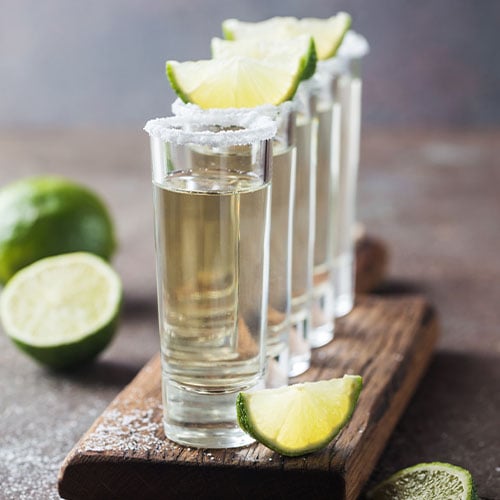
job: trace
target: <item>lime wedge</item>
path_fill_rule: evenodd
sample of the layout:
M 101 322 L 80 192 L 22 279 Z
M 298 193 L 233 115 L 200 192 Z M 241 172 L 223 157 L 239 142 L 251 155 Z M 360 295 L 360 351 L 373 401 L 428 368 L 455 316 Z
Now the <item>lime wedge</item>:
M 297 20 L 293 17 L 281 17 L 277 16 L 260 22 L 245 22 L 234 19 L 226 19 L 222 24 L 222 30 L 224 37 L 228 40 L 239 40 L 243 39 L 266 40 L 287 39 L 297 35 L 294 26 Z
M 122 287 L 119 277 L 104 260 L 90 253 L 78 252 L 42 259 L 22 269 L 9 281 L 0 296 L 0 317 L 5 333 L 24 351 L 43 364 L 56 368 L 66 368 L 90 360 L 106 347 L 112 337 L 116 327 L 122 296 Z
M 289 60 L 270 58 L 263 60 L 237 56 L 226 59 L 218 59 L 182 62 L 168 61 L 166 66 L 167 74 L 172 87 L 177 94 L 183 101 L 196 104 L 202 108 L 232 108 L 253 107 L 265 104 L 277 105 L 293 98 L 304 71 L 305 59 L 299 56 Z
M 212 56 L 217 59 L 228 58 L 235 56 L 243 56 L 263 60 L 267 59 L 276 61 L 283 60 L 301 58 L 303 62 L 303 72 L 301 78 L 303 80 L 310 78 L 315 72 L 317 59 L 314 40 L 310 35 L 305 34 L 286 40 L 279 40 L 272 43 L 262 40 L 248 40 L 248 39 L 233 41 L 225 40 L 218 38 L 213 38 L 211 42 Z
M 467 470 L 447 463 L 434 462 L 432 463 L 422 463 L 399 471 L 370 491 L 367 496 L 373 500 L 391 500 L 395 499 L 402 500 L 424 499 L 443 500 L 476 500 L 476 496 L 474 483 L 471 475 Z
M 350 15 L 344 12 L 340 12 L 336 15 L 327 19 L 308 18 L 304 18 L 298 21 L 296 27 L 297 33 L 307 34 L 313 36 L 316 46 L 317 54 L 319 60 L 329 59 L 335 55 L 344 37 L 351 25 L 351 19 Z
M 346 33 L 351 25 L 351 16 L 343 11 L 327 19 L 309 18 L 298 19 L 291 17 L 276 17 L 260 22 L 252 23 L 239 21 L 235 19 L 225 20 L 222 24 L 222 30 L 226 39 L 233 40 L 251 39 L 256 40 L 274 40 L 287 39 L 303 34 L 313 36 L 315 43 L 318 60 L 323 60 L 333 57 L 336 53 Z
M 239 394 L 236 403 L 239 424 L 243 430 L 260 442 L 278 453 L 289 456 L 296 456 L 315 451 L 324 447 L 338 434 L 350 418 L 355 408 L 362 385 L 362 377 L 346 375 L 342 378 L 323 381 L 302 383 L 276 389 L 271 389 Z

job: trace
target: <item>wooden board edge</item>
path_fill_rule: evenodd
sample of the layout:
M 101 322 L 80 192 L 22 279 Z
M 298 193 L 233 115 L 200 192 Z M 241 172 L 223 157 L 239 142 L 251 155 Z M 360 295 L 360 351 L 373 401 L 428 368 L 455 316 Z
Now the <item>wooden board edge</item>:
M 399 389 L 388 403 L 385 410 L 373 428 L 369 436 L 365 436 L 363 443 L 363 450 L 360 454 L 364 457 L 363 463 L 355 463 L 347 461 L 345 469 L 345 479 L 346 489 L 345 500 L 354 500 L 358 499 L 374 468 L 385 448 L 389 438 L 413 396 L 431 361 L 435 346 L 439 337 L 439 320 L 435 308 L 427 301 L 423 299 L 424 304 L 419 329 L 420 334 L 415 336 L 415 342 L 412 349 L 413 356 L 411 361 L 404 371 L 401 382 L 397 380 L 398 372 L 393 375 L 394 384 L 399 384 Z M 377 442 L 369 438 L 377 434 Z M 348 480 L 349 475 L 357 480 Z

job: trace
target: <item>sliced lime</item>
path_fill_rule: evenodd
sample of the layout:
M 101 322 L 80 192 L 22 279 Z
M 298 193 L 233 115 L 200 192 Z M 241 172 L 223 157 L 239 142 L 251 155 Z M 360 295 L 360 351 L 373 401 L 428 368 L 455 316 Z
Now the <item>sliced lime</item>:
M 249 39 L 258 41 L 288 39 L 303 34 L 313 36 L 315 43 L 318 60 L 323 60 L 333 57 L 336 53 L 346 33 L 351 25 L 351 16 L 343 11 L 327 19 L 309 18 L 298 19 L 291 17 L 276 17 L 260 22 L 253 23 L 239 21 L 235 19 L 225 20 L 222 24 L 222 30 L 226 39 L 233 40 Z
M 351 25 L 351 15 L 340 11 L 336 16 L 331 17 L 327 19 L 305 18 L 299 20 L 296 25 L 297 33 L 312 35 L 315 41 L 318 58 L 320 60 L 329 59 L 335 55 L 344 37 Z
M 362 385 L 362 377 L 347 375 L 342 378 L 323 381 L 302 383 L 276 389 L 266 389 L 259 391 L 239 394 L 237 398 L 237 413 L 239 423 L 243 430 L 268 447 L 284 455 L 296 456 L 315 451 L 327 445 L 345 425 L 354 411 Z
M 218 59 L 184 62 L 168 61 L 166 67 L 169 80 L 173 89 L 184 102 L 191 102 L 205 109 L 214 108 L 232 108 L 253 107 L 265 104 L 277 105 L 292 98 L 295 93 L 304 71 L 305 60 L 300 56 L 290 60 L 278 60 L 271 58 L 264 60 L 236 56 L 226 59 Z
M 314 40 L 311 36 L 306 34 L 285 40 L 278 40 L 271 44 L 267 41 L 263 40 L 250 40 L 246 39 L 234 41 L 224 40 L 217 38 L 213 38 L 211 43 L 212 55 L 215 59 L 228 58 L 235 56 L 243 56 L 263 60 L 269 59 L 279 61 L 288 59 L 293 60 L 299 57 L 303 60 L 303 72 L 301 78 L 303 80 L 310 78 L 315 72 L 317 59 Z
M 294 28 L 297 19 L 293 17 L 281 17 L 277 16 L 260 22 L 245 22 L 234 19 L 226 19 L 222 24 L 222 29 L 224 37 L 228 40 L 238 40 L 242 39 L 265 40 L 288 39 L 297 34 Z
M 467 470 L 447 463 L 435 462 L 431 463 L 423 463 L 401 470 L 397 472 L 370 491 L 367 496 L 372 500 L 410 500 L 421 499 L 444 500 L 476 500 L 476 496 L 474 483 L 471 475 Z
M 111 339 L 115 330 L 119 313 L 122 295 L 122 287 L 119 277 L 104 260 L 90 253 L 79 252 L 42 259 L 18 272 L 7 284 L 0 296 L 0 317 L 6 334 L 24 351 L 43 364 L 56 368 L 63 368 L 73 366 L 91 359 L 104 349 Z

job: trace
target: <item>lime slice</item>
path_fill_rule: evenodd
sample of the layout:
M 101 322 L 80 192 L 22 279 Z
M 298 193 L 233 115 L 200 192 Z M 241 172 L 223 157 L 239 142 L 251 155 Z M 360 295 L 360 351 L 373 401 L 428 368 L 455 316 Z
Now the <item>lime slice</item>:
M 271 58 L 264 60 L 236 56 L 226 59 L 218 59 L 184 62 L 168 61 L 166 67 L 169 80 L 173 89 L 183 101 L 193 103 L 205 109 L 214 108 L 232 108 L 253 107 L 265 104 L 277 105 L 293 98 L 304 71 L 305 59 L 299 56 L 292 59 L 278 60 Z
M 222 30 L 224 37 L 228 40 L 239 40 L 243 39 L 264 40 L 289 39 L 297 34 L 294 28 L 297 20 L 293 17 L 282 17 L 278 16 L 259 22 L 245 22 L 234 19 L 227 19 L 222 22 Z
M 61 177 L 40 176 L 20 180 L 5 186 L 0 190 L 0 264 L 0 283 L 5 283 L 20 269 L 42 258 L 72 252 L 82 251 L 94 253 L 106 259 L 110 258 L 116 247 L 115 231 L 108 209 L 98 195 L 89 189 Z
M 315 73 L 317 59 L 314 40 L 310 35 L 305 34 L 286 40 L 279 40 L 272 43 L 262 40 L 239 40 L 235 41 L 223 40 L 219 38 L 213 38 L 211 42 L 212 56 L 217 59 L 228 58 L 235 56 L 243 56 L 261 60 L 270 59 L 278 60 L 294 59 L 300 56 L 303 61 L 303 73 L 301 77 L 302 81 L 309 78 Z
M 119 313 L 122 295 L 122 287 L 119 277 L 104 260 L 90 253 L 78 252 L 42 259 L 18 272 L 6 285 L 0 296 L 0 317 L 6 334 L 24 351 L 43 364 L 56 368 L 65 368 L 79 364 L 91 359 L 104 349 L 111 339 L 115 330 Z
M 261 443 L 283 455 L 296 456 L 315 451 L 327 445 L 345 425 L 352 415 L 362 386 L 362 377 L 346 375 L 342 378 L 323 381 L 302 383 L 276 389 L 266 389 L 259 391 L 239 394 L 236 401 L 238 420 L 241 428 Z
M 336 15 L 327 19 L 308 18 L 304 18 L 298 21 L 296 27 L 297 33 L 303 33 L 313 36 L 316 45 L 317 55 L 319 60 L 325 60 L 334 57 L 344 37 L 351 25 L 351 19 L 350 15 L 344 12 L 340 12 Z
M 399 471 L 370 491 L 367 496 L 373 500 L 407 500 L 422 499 L 445 500 L 476 500 L 476 496 L 474 483 L 471 475 L 467 470 L 447 463 L 434 462 L 432 463 L 422 463 Z
M 265 21 L 253 23 L 239 21 L 235 19 L 225 20 L 222 24 L 222 31 L 227 40 L 238 40 L 247 39 L 268 41 L 273 40 L 288 39 L 303 34 L 313 36 L 315 43 L 318 60 L 323 60 L 333 57 L 336 53 L 346 33 L 351 25 L 351 16 L 343 11 L 327 19 L 309 18 L 298 19 L 291 17 L 275 17 Z

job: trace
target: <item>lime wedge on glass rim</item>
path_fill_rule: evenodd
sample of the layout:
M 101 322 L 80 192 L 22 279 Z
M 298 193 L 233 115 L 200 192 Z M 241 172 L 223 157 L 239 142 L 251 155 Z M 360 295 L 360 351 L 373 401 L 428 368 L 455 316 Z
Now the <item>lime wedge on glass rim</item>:
M 278 60 L 295 59 L 298 55 L 305 60 L 302 76 L 302 81 L 309 78 L 315 73 L 317 57 L 314 40 L 312 36 L 306 34 L 284 40 L 277 40 L 270 44 L 269 41 L 263 40 L 246 39 L 233 41 L 216 38 L 212 38 L 211 45 L 212 57 L 216 59 L 227 58 L 235 56 L 244 56 L 261 60 L 271 58 Z
M 222 31 L 227 40 L 242 40 L 246 39 L 261 40 L 277 40 L 290 38 L 305 34 L 312 36 L 315 42 L 318 60 L 329 59 L 335 55 L 346 33 L 351 25 L 351 16 L 343 11 L 327 19 L 311 18 L 300 19 L 288 17 L 276 17 L 260 22 L 244 22 L 234 19 L 227 19 L 222 24 Z
M 394 499 L 403 500 L 423 499 L 444 500 L 477 500 L 477 496 L 472 476 L 467 470 L 451 464 L 439 462 L 419 464 L 400 470 L 378 485 L 367 494 L 367 498 L 371 500 L 390 500 Z
M 90 360 L 105 348 L 110 341 L 116 329 L 122 298 L 122 287 L 120 279 L 113 269 L 100 257 L 84 252 L 77 252 L 42 259 L 22 269 L 7 283 L 0 296 L 0 318 L 5 332 L 18 347 L 41 363 L 54 368 L 65 368 L 72 367 Z
M 193 103 L 204 109 L 215 108 L 245 108 L 268 104 L 277 105 L 293 98 L 309 60 L 306 56 L 299 55 L 289 59 L 284 59 L 280 57 L 270 57 L 262 60 L 241 56 L 236 56 L 218 59 L 182 62 L 168 61 L 166 65 L 166 70 L 171 86 L 178 96 L 185 102 Z
M 362 377 L 346 374 L 343 378 L 297 384 L 276 389 L 269 389 L 239 394 L 236 402 L 238 421 L 241 428 L 261 443 L 282 455 L 297 456 L 316 451 L 324 447 L 336 436 L 349 420 L 355 408 L 362 386 Z

